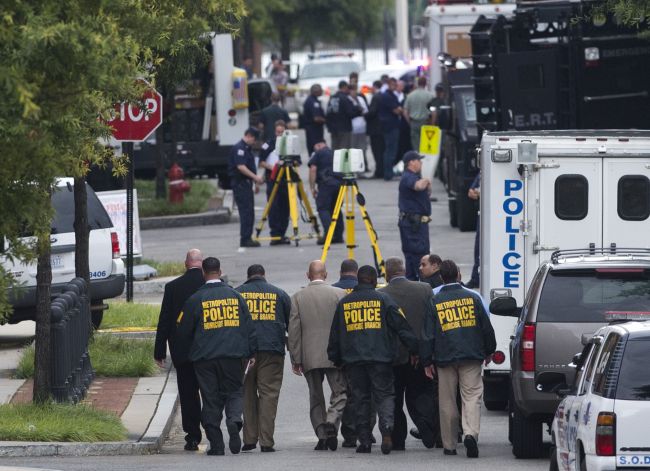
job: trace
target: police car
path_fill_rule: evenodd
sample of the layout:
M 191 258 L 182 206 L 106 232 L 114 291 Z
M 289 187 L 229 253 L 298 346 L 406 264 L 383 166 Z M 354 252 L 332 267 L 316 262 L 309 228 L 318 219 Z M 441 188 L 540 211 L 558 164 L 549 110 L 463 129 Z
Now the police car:
M 540 389 L 554 389 L 560 395 L 566 395 L 558 407 L 552 425 L 552 448 L 550 470 L 581 470 L 650 469 L 650 436 L 647 432 L 650 421 L 650 368 L 646 365 L 650 354 L 650 311 L 632 312 L 609 312 L 608 317 L 611 324 L 600 329 L 590 338 L 584 339 L 586 344 L 582 352 L 573 358 L 577 370 L 574 385 L 565 388 L 558 383 L 558 373 L 540 374 L 537 382 Z M 640 322 L 624 322 L 630 319 L 643 320 Z

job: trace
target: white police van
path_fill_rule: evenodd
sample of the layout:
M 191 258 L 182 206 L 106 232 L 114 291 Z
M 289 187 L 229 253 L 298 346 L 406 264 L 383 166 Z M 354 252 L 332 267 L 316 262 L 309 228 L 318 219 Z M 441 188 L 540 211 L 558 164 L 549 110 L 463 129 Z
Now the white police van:
M 480 146 L 481 186 L 481 296 L 490 301 L 500 296 L 513 296 L 519 307 L 523 307 L 524 297 L 540 264 L 549 258 L 552 251 L 596 247 L 650 247 L 650 162 L 650 131 L 594 130 L 513 131 L 484 133 Z M 509 346 L 516 322 L 513 317 L 491 316 L 497 339 L 497 351 L 493 362 L 484 369 L 484 401 L 487 409 L 503 409 L 508 403 L 510 374 Z
M 650 312 L 610 312 L 607 320 L 623 322 L 602 327 L 587 341 L 582 353 L 573 358 L 577 371 L 573 385 L 568 387 L 552 375 L 538 378 L 539 388 L 552 389 L 565 397 L 557 408 L 551 431 L 553 444 L 550 470 L 581 470 L 650 469 L 650 436 L 647 432 L 650 421 L 650 370 L 647 366 L 647 361 L 650 356 L 650 322 L 625 322 L 629 319 L 650 319 Z

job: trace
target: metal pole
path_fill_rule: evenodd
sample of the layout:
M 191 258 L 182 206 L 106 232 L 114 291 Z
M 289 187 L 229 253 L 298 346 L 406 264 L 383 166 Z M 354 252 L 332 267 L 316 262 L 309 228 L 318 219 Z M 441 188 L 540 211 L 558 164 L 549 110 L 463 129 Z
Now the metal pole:
M 407 62 L 410 60 L 410 55 L 408 33 L 409 26 L 408 23 L 408 0 L 395 0 L 396 43 L 398 56 L 401 60 Z
M 133 200 L 134 178 L 133 146 L 133 142 L 123 142 L 123 154 L 128 156 L 129 160 L 129 168 L 126 179 L 127 227 L 127 234 L 126 281 L 126 298 L 127 302 L 133 302 L 133 226 L 134 204 Z
M 383 11 L 383 37 L 384 57 L 384 61 L 385 65 L 389 65 L 389 59 L 390 39 L 389 28 L 390 26 L 388 14 L 388 9 L 385 7 Z

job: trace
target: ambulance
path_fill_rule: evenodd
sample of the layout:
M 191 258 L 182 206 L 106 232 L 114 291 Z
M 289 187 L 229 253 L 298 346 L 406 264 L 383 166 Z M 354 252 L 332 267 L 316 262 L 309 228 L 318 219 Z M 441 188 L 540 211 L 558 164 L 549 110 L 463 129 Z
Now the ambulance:
M 481 294 L 488 303 L 498 297 L 512 296 L 520 309 L 525 306 L 525 297 L 537 268 L 556 250 L 608 248 L 615 252 L 617 248 L 633 247 L 650 248 L 650 148 L 650 131 L 630 130 L 553 130 L 545 131 L 485 132 L 478 150 L 481 170 L 480 226 L 481 236 L 480 254 Z M 510 378 L 509 344 L 517 320 L 511 317 L 491 316 L 497 339 L 497 351 L 492 362 L 484 370 L 484 403 L 489 410 L 503 410 L 508 403 Z

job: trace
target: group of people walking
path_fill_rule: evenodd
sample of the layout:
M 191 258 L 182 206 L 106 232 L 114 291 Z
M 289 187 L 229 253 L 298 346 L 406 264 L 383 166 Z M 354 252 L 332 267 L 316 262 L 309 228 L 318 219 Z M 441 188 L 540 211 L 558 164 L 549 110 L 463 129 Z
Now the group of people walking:
M 354 447 L 358 453 L 370 453 L 377 439 L 372 432 L 376 422 L 379 427 L 381 452 L 388 455 L 392 450 L 404 450 L 408 432 L 404 404 L 416 428 L 410 431 L 428 448 L 443 447 L 445 455 L 455 455 L 460 432 L 468 457 L 477 457 L 482 389 L 481 366 L 495 350 L 494 332 L 480 295 L 462 286 L 456 264 L 432 254 L 422 258 L 420 268 L 423 282 L 407 280 L 404 260 L 395 256 L 385 260 L 386 285 L 377 290 L 377 269 L 347 259 L 341 265 L 341 278 L 332 285 L 328 284 L 326 265 L 317 259 L 308 265 L 308 284 L 291 296 L 267 281 L 264 267 L 256 263 L 247 269 L 247 281 L 235 289 L 223 281 L 220 262 L 193 249 L 186 256 L 187 273 L 166 285 L 153 356 L 162 365 L 168 345 L 177 374 L 186 450 L 196 450 L 202 439 L 200 422 L 210 444 L 209 455 L 224 455 L 225 441 L 220 427 L 224 413 L 230 453 L 259 449 L 263 452 L 275 452 L 274 431 L 277 408 L 283 377 L 285 350 L 289 352 L 293 374 L 304 376 L 309 390 L 309 415 L 316 438 L 315 450 L 337 450 L 341 434 L 343 447 Z M 327 380 L 332 396 L 324 400 L 323 381 Z M 462 412 L 457 409 L 458 394 Z

